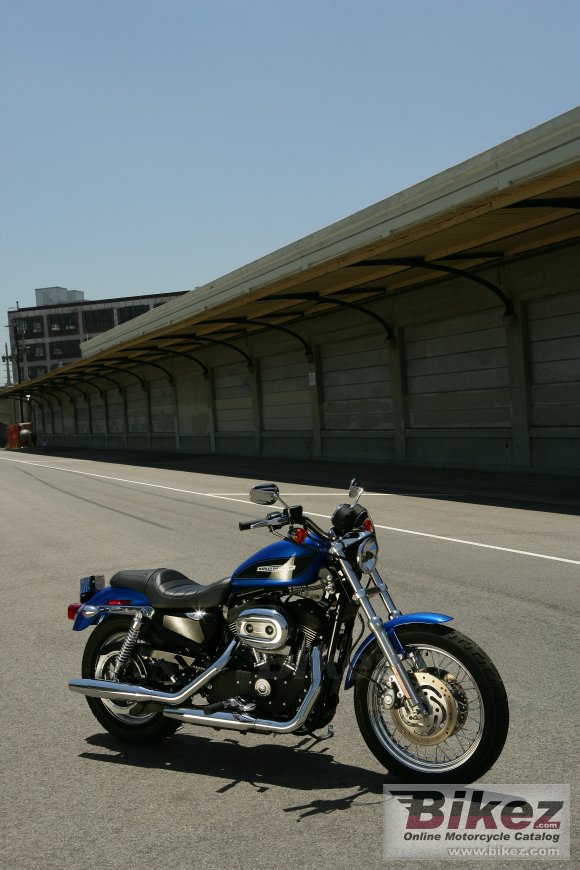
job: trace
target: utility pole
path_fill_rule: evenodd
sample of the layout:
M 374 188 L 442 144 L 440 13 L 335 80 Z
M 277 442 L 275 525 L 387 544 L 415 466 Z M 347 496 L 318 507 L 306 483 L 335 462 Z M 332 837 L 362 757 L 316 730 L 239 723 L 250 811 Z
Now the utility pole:
M 13 327 L 13 337 L 11 333 L 11 345 L 15 350 L 9 354 L 7 344 L 5 344 L 5 355 L 2 356 L 2 362 L 6 363 L 7 373 L 7 386 L 11 386 L 10 371 L 9 367 L 11 363 L 16 363 L 16 375 L 17 373 L 16 383 L 22 383 L 21 360 L 21 351 L 19 343 L 18 319 L 13 319 L 12 324 L 7 324 L 10 332 L 10 325 Z M 24 415 L 22 398 L 19 394 L 18 402 L 20 415 L 20 422 L 24 422 Z M 19 304 L 17 301 L 17 311 L 19 308 Z
M 10 364 L 12 360 L 11 356 L 8 352 L 8 346 L 5 342 L 5 353 L 2 357 L 2 362 L 6 364 L 6 382 L 5 386 L 10 386 L 12 385 L 10 373 Z

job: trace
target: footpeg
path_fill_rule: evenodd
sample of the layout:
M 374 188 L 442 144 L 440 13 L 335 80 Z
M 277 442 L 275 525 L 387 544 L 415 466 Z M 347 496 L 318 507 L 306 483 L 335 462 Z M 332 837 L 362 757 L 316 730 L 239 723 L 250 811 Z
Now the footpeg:
M 239 713 L 251 713 L 257 708 L 255 703 L 246 701 L 240 697 L 235 697 L 206 706 L 202 708 L 205 715 L 209 715 L 227 710 L 231 710 L 234 714 Z
M 246 701 L 240 697 L 236 697 L 225 702 L 226 706 L 226 709 L 231 709 L 235 712 L 244 713 L 252 713 L 256 708 L 256 703 Z

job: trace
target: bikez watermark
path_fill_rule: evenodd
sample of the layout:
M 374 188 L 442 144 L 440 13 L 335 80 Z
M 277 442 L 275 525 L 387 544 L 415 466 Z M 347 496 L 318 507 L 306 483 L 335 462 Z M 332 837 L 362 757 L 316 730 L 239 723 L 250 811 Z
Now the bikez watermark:
M 500 785 L 490 784 L 467 787 L 462 785 L 401 785 L 384 786 L 385 807 L 384 828 L 384 859 L 419 859 L 504 860 L 508 859 L 563 860 L 570 858 L 569 836 L 570 828 L 570 786 L 551 784 Z

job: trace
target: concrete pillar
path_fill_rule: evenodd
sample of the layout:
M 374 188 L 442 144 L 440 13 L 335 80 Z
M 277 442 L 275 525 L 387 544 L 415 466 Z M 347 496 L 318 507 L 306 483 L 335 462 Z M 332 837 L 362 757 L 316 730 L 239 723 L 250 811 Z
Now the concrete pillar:
M 525 308 L 520 301 L 514 301 L 515 322 L 509 320 L 506 324 L 506 341 L 510 390 L 510 399 L 513 445 L 513 459 L 514 467 L 518 469 L 527 469 L 531 467 L 530 425 L 531 413 L 531 397 L 529 355 L 529 346 L 526 313 Z
M 172 388 L 173 406 L 173 422 L 176 450 L 180 450 L 180 435 L 179 418 L 178 395 L 177 385 L 175 378 L 172 378 L 171 384 Z
M 262 401 L 260 366 L 259 360 L 254 360 L 251 376 L 251 387 L 255 446 L 256 456 L 260 456 L 262 452 L 262 434 L 263 424 Z
M 85 398 L 87 403 L 88 416 L 89 438 L 92 446 L 93 433 L 93 419 L 91 399 L 91 392 L 88 392 Z
M 152 447 L 152 422 L 151 399 L 151 395 L 150 390 L 149 383 L 147 380 L 144 388 L 146 404 L 147 439 L 147 446 L 150 451 Z
M 217 418 L 215 402 L 215 387 L 214 372 L 213 368 L 210 367 L 208 381 L 208 418 L 209 428 L 210 450 L 212 454 L 216 452 L 216 438 Z
M 309 378 L 312 418 L 312 438 L 311 459 L 319 459 L 322 455 L 322 395 L 322 374 L 320 362 L 320 352 L 318 346 L 313 346 L 313 358 L 309 365 Z
M 32 424 L 33 437 L 36 437 L 38 434 L 38 428 L 36 406 L 37 408 L 36 402 L 30 401 L 30 417 Z
M 406 384 L 404 342 L 404 330 L 397 327 L 394 331 L 394 341 L 390 339 L 388 351 L 390 367 L 395 451 L 396 459 L 400 462 L 405 462 L 407 457 L 406 429 L 408 428 L 408 411 L 406 397 Z
M 124 444 L 126 450 L 128 447 L 128 437 L 129 433 L 128 420 L 128 404 L 126 392 L 126 388 L 120 385 L 119 390 L 121 398 L 123 411 L 122 410 L 123 418 L 123 426 Z
M 105 445 L 108 446 L 109 438 L 109 413 L 108 392 L 105 388 L 100 394 L 103 402 L 105 434 Z
M 78 435 L 79 434 L 78 429 L 78 417 L 76 403 L 76 398 L 77 397 L 73 396 L 69 399 L 72 407 L 73 417 L 74 430 L 75 440 L 75 444 L 77 443 Z
M 41 410 L 42 428 L 42 433 L 44 437 L 46 434 L 46 424 L 44 408 L 44 404 L 42 402 L 40 405 Z

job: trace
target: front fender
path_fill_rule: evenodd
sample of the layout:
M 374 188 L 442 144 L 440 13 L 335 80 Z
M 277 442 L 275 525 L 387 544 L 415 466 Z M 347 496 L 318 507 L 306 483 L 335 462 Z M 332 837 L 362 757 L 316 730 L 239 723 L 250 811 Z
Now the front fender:
M 409 624 L 438 624 L 450 621 L 454 618 L 447 615 L 431 612 L 414 612 L 400 615 L 384 623 L 383 625 L 388 634 L 390 639 L 394 646 L 397 653 L 402 654 L 404 650 L 396 634 L 396 630 L 399 626 Z M 358 648 L 352 660 L 348 670 L 345 682 L 345 689 L 351 688 L 354 682 L 354 673 L 357 664 L 361 656 L 371 643 L 375 640 L 375 636 L 371 633 L 362 643 Z
M 150 606 L 150 602 L 145 595 L 135 590 L 108 586 L 94 594 L 85 604 L 97 605 L 116 604 L 120 603 L 137 606 Z M 88 618 L 83 615 L 83 605 L 77 612 L 73 625 L 73 631 L 81 631 L 89 626 L 98 624 L 106 616 L 100 613 Z

